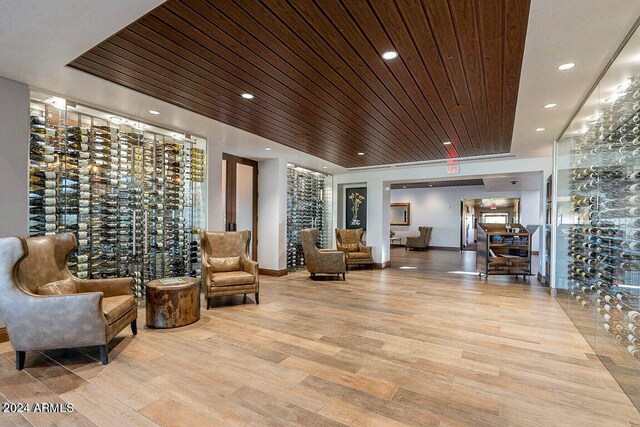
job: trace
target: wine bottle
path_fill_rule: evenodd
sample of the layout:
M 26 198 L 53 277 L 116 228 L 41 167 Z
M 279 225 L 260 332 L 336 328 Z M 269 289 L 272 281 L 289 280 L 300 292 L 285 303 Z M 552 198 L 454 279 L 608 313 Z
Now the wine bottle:
M 30 159 L 37 162 L 51 163 L 55 162 L 55 157 L 54 155 L 42 154 L 37 154 L 33 153 L 35 154 L 31 154 Z
M 633 345 L 631 345 L 627 347 L 628 352 L 636 359 L 640 359 L 640 350 Z

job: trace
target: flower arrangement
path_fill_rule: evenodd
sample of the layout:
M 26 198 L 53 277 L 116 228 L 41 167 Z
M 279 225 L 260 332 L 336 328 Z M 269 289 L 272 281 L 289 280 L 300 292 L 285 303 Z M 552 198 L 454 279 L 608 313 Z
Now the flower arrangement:
M 365 199 L 365 197 L 358 193 L 355 192 L 349 195 L 349 199 L 352 201 L 352 205 L 351 210 L 352 216 L 351 225 L 358 226 L 360 225 L 360 219 L 358 218 L 358 214 L 360 206 Z

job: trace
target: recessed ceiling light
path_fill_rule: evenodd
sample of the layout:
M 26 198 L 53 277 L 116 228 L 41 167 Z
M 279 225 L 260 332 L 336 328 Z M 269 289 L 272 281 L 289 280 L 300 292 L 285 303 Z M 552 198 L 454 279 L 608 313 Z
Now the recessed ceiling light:
M 382 54 L 382 58 L 386 60 L 390 60 L 396 58 L 398 55 L 399 54 L 395 51 L 387 51 Z
M 328 167 L 327 166 L 323 166 L 322 169 L 327 169 Z
M 444 140 L 443 145 L 450 145 L 452 144 L 451 141 L 445 141 Z
M 539 127 L 540 128 L 536 128 L 536 132 L 541 132 L 546 130 L 545 128 Z
M 264 149 L 266 150 L 264 151 L 270 151 L 273 149 L 268 147 Z
M 557 106 L 557 104 L 553 103 L 549 103 L 544 105 L 544 108 L 547 109 L 553 108 Z
M 365 153 L 363 152 L 358 152 L 357 154 L 360 156 L 364 156 Z
M 401 188 L 405 189 L 408 187 L 404 186 Z
M 245 99 L 253 99 L 254 97 L 255 96 L 249 93 L 243 93 L 241 96 Z
M 433 184 L 429 184 L 429 187 L 433 187 Z
M 569 62 L 571 63 L 566 63 L 559 66 L 558 69 L 558 70 L 565 71 L 563 70 L 568 70 L 574 67 L 577 64 Z
M 159 115 L 160 113 L 159 111 L 155 110 L 149 110 L 149 113 L 153 115 Z

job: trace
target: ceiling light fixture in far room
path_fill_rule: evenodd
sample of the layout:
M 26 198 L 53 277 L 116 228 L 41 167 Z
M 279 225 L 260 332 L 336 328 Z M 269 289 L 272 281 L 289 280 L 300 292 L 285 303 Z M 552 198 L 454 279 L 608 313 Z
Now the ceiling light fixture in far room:
M 153 115 L 159 115 L 160 113 L 159 111 L 155 110 L 149 110 L 148 112 Z
M 537 127 L 535 131 L 538 132 L 542 132 L 546 130 L 546 128 L 540 127 L 538 129 Z
M 406 186 L 401 187 L 404 189 L 405 189 L 408 187 Z
M 357 154 L 360 156 L 364 156 L 365 153 L 363 152 L 358 152 Z
M 253 95 L 249 93 L 244 93 L 241 95 L 244 99 L 248 99 L 249 100 L 254 98 L 254 95 Z
M 329 167 L 326 166 L 322 166 L 322 169 L 326 169 Z
M 450 145 L 452 144 L 451 141 L 445 141 L 441 144 L 446 145 Z
M 399 54 L 395 51 L 386 51 L 381 55 L 384 60 L 390 60 L 396 58 L 398 55 Z
M 563 71 L 568 70 L 574 67 L 577 64 L 570 62 L 568 63 L 563 64 L 558 67 L 558 70 Z
M 555 103 L 547 103 L 549 104 L 545 104 L 544 107 L 546 109 L 548 109 L 556 107 L 558 105 Z
M 272 148 L 268 147 L 264 149 L 266 150 L 264 151 L 272 151 Z

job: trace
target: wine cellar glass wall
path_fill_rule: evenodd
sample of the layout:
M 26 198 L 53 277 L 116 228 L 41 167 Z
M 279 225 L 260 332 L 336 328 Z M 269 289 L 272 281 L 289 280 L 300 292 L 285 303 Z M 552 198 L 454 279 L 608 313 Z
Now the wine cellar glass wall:
M 640 53 L 640 32 L 631 38 L 583 106 L 556 146 L 557 153 L 553 177 L 557 179 L 556 256 L 555 286 L 558 290 L 557 298 L 576 326 L 636 406 L 640 408 L 640 65 L 637 60 L 629 60 Z M 636 63 L 635 70 L 628 65 Z
M 319 248 L 327 248 L 331 245 L 332 222 L 331 218 L 332 194 L 332 181 L 331 176 L 297 167 L 288 167 L 287 174 L 287 270 L 293 271 L 305 265 L 304 257 L 300 237 L 300 230 L 308 228 L 317 228 L 320 232 L 317 244 Z
M 134 277 L 135 294 L 142 299 L 144 283 L 165 276 L 200 276 L 200 261 L 197 231 L 204 226 L 204 181 L 206 143 L 204 139 L 168 131 L 67 102 L 63 99 L 33 92 L 30 115 L 30 236 L 71 232 L 75 234 L 78 245 L 68 264 L 71 271 L 80 278 Z

